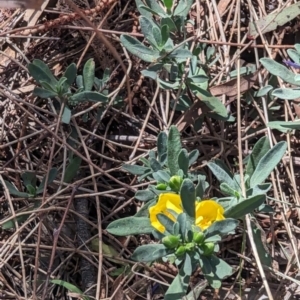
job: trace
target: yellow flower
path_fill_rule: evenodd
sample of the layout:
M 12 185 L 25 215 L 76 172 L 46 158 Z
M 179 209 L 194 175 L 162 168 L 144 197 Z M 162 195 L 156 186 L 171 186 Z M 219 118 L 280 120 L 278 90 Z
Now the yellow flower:
M 195 225 L 200 226 L 201 230 L 205 230 L 206 229 L 210 226 L 216 221 L 224 220 L 225 218 L 223 214 L 224 214 L 224 208 L 219 204 L 213 200 L 205 200 L 197 203 L 196 204 L 196 216 Z
M 169 218 L 174 221 L 176 221 L 176 218 L 167 210 L 171 210 L 179 214 L 183 212 L 183 211 L 181 203 L 181 199 L 179 195 L 178 194 L 166 193 L 162 193 L 159 197 L 158 202 L 153 206 L 149 208 L 150 220 L 152 226 L 157 230 L 162 233 L 165 231 L 165 227 L 160 223 L 157 217 L 157 215 L 161 213 L 168 217 Z
M 157 230 L 164 234 L 165 228 L 159 221 L 157 217 L 158 214 L 163 214 L 173 221 L 176 221 L 176 218 L 169 211 L 174 211 L 177 215 L 183 212 L 180 195 L 176 194 L 168 193 L 160 194 L 158 201 L 155 205 L 149 208 L 150 220 L 152 226 Z M 195 225 L 199 226 L 203 230 L 207 229 L 210 226 L 216 221 L 224 220 L 224 208 L 219 204 L 213 200 L 206 200 L 199 202 L 195 202 L 195 208 L 196 216 Z

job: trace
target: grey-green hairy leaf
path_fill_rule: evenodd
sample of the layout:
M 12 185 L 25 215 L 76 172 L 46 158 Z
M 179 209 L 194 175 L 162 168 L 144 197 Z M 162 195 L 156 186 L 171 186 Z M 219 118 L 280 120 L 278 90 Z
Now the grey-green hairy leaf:
M 214 222 L 213 224 L 204 231 L 206 238 L 216 235 L 224 236 L 226 234 L 234 232 L 234 231 L 238 224 L 240 222 L 237 222 L 239 221 L 229 217 L 224 220 Z
M 107 102 L 108 98 L 107 96 L 98 92 L 90 91 L 83 91 L 73 95 L 70 97 L 70 101 L 77 102 L 91 101 L 94 102 Z
M 158 60 L 160 56 L 160 55 L 159 51 L 150 49 L 144 45 L 136 39 L 130 36 L 126 35 L 122 35 L 120 39 L 125 48 L 134 55 L 135 55 L 144 61 L 149 62 L 154 62 Z
M 190 218 L 195 218 L 195 202 L 196 198 L 195 191 L 195 187 L 193 183 L 190 179 L 184 179 L 184 180 L 181 186 L 180 192 L 180 196 L 182 201 L 182 205 L 184 210 Z
M 263 137 L 257 141 L 253 148 L 252 153 L 249 155 L 245 173 L 251 177 L 253 173 L 256 168 L 258 163 L 263 156 L 270 150 L 270 145 L 268 137 L 265 136 Z
M 85 64 L 83 70 L 83 82 L 85 91 L 91 91 L 94 83 L 95 71 L 95 63 L 93 59 L 94 58 L 90 58 Z
M 33 62 L 28 65 L 28 69 L 31 76 L 39 83 L 42 81 L 48 82 L 51 86 L 55 87 L 57 83 L 57 81 L 55 77 L 53 75 L 51 71 L 47 65 L 42 61 L 37 59 L 36 58 Z
M 298 120 L 294 121 L 272 121 L 267 124 L 267 126 L 273 129 L 276 129 L 280 131 L 285 133 L 292 130 L 299 130 L 300 128 L 300 121 Z
M 276 88 L 278 89 L 274 89 L 273 93 L 272 91 L 272 96 L 279 97 L 277 98 L 283 99 L 292 100 L 296 99 L 300 97 L 300 88 L 295 89 L 289 88 Z
M 259 195 L 253 196 L 243 200 L 239 202 L 235 205 L 230 205 L 230 207 L 225 211 L 224 216 L 227 218 L 232 218 L 236 219 L 241 218 L 246 215 L 246 214 L 251 213 L 261 205 L 264 203 L 266 196 L 265 194 L 261 194 Z
M 124 217 L 126 218 L 119 219 L 114 221 L 110 223 L 106 229 L 109 233 L 114 235 L 121 236 L 133 235 L 142 234 L 149 234 L 152 232 L 153 228 L 151 225 L 150 220 L 148 217 Z
M 273 170 L 275 168 L 282 158 L 287 148 L 287 143 L 283 141 L 282 141 L 278 143 L 261 158 L 257 165 L 257 166 L 250 179 L 250 187 L 253 187 L 264 182 L 268 177 Z
M 153 199 L 157 196 L 151 191 L 147 190 L 138 190 L 135 195 L 135 198 L 140 201 L 148 201 Z
M 67 83 L 69 86 L 72 85 L 75 80 L 77 73 L 77 68 L 75 63 L 71 63 L 67 68 L 63 75 L 63 77 L 67 78 Z
M 125 164 L 122 166 L 122 170 L 123 169 L 128 172 L 134 175 L 142 175 L 147 172 L 152 170 L 149 168 L 137 165 L 133 165 Z
M 165 256 L 170 252 L 163 244 L 149 244 L 147 245 L 143 245 L 136 248 L 131 257 L 132 260 L 140 262 L 150 262 L 155 261 L 155 260 Z
M 170 128 L 168 136 L 168 166 L 170 170 L 171 176 L 176 175 L 179 169 L 178 160 L 178 156 L 181 149 L 180 133 L 179 132 L 176 126 L 172 125 Z
M 294 73 L 284 66 L 278 63 L 274 60 L 269 58 L 261 58 L 260 61 L 263 66 L 272 74 L 279 77 L 284 81 L 297 86 L 298 85 L 299 87 L 300 83 L 300 82 L 294 79 L 295 75 Z
M 183 172 L 186 177 L 188 173 L 189 164 L 189 160 L 188 151 L 185 149 L 181 149 L 178 156 L 178 163 L 179 167 Z

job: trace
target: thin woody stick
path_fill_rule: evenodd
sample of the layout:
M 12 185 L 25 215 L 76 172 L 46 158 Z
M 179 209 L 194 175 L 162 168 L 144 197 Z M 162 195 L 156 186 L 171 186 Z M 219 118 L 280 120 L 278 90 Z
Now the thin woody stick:
M 76 11 L 76 13 L 82 17 L 85 20 L 89 26 L 93 28 L 95 32 L 97 37 L 101 40 L 110 51 L 114 57 L 120 64 L 124 72 L 126 77 L 127 89 L 128 97 L 129 113 L 132 117 L 132 108 L 131 93 L 129 77 L 127 73 L 127 70 L 120 56 L 113 46 L 107 39 L 104 35 L 104 34 L 99 31 L 98 30 L 94 25 L 83 13 L 73 2 L 72 0 L 66 0 L 67 4 Z

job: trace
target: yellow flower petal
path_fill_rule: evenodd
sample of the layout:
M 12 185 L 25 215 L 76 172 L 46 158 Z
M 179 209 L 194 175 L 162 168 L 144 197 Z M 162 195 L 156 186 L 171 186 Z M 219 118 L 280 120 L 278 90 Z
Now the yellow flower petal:
M 157 217 L 158 214 L 161 213 L 165 215 L 172 220 L 174 221 L 177 219 L 167 210 L 169 210 L 173 211 L 178 214 L 182 213 L 183 210 L 181 204 L 181 199 L 179 195 L 170 193 L 162 193 L 159 197 L 158 202 L 153 206 L 149 208 L 150 220 L 152 226 L 157 230 L 162 233 L 165 231 L 165 227 L 160 223 Z
M 207 229 L 210 226 L 216 221 L 224 220 L 225 218 L 223 214 L 224 214 L 224 208 L 219 204 L 213 200 L 203 200 L 205 201 L 201 201 L 196 204 L 196 219 L 195 224 L 201 228 L 203 230 Z

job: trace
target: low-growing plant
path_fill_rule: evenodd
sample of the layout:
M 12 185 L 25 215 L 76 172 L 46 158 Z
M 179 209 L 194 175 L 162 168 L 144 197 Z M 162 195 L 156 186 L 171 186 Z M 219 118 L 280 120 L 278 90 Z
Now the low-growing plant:
M 28 69 L 30 74 L 42 87 L 35 87 L 33 94 L 41 98 L 53 98 L 58 99 L 60 104 L 64 106 L 62 116 L 62 122 L 69 125 L 72 113 L 71 107 L 77 105 L 78 103 L 87 101 L 96 102 L 107 103 L 108 99 L 107 95 L 108 91 L 104 89 L 105 85 L 109 78 L 109 71 L 105 70 L 102 79 L 95 77 L 95 64 L 93 59 L 89 59 L 84 66 L 82 75 L 77 75 L 77 66 L 73 63 L 68 66 L 62 77 L 58 80 L 56 79 L 47 65 L 40 60 L 37 59 L 28 65 Z M 72 86 L 75 81 L 78 89 L 73 91 Z M 91 91 L 94 87 L 95 91 Z
M 300 75 L 294 73 L 285 66 L 279 63 L 272 59 L 268 58 L 261 58 L 260 61 L 261 63 L 271 74 L 280 78 L 285 82 L 293 86 L 289 88 L 278 88 L 270 84 L 264 87 L 258 92 L 260 96 L 265 96 L 269 95 L 272 99 L 272 100 L 276 97 L 280 99 L 290 100 L 294 100 L 300 97 Z M 271 121 L 267 124 L 270 128 L 278 130 L 285 133 L 291 130 L 300 129 L 300 123 L 298 120 L 294 121 L 290 121 L 274 120 L 276 121 Z M 282 60 L 287 66 L 292 67 L 296 69 L 300 69 L 300 44 L 294 44 L 295 49 L 288 49 L 287 53 L 291 60 Z
M 229 115 L 224 105 L 218 98 L 213 96 L 208 90 L 210 77 L 207 73 L 208 65 L 214 61 L 214 48 L 203 44 L 196 43 L 194 48 L 191 50 L 191 41 L 187 41 L 187 33 L 185 28 L 186 22 L 186 18 L 194 1 L 192 0 L 169 1 L 149 0 L 136 0 L 137 7 L 141 15 L 139 18 L 140 27 L 145 39 L 144 43 L 140 42 L 138 39 L 126 34 L 121 35 L 120 39 L 125 48 L 131 53 L 142 60 L 150 64 L 147 68 L 141 72 L 144 77 L 147 77 L 157 82 L 161 89 L 165 90 L 180 91 L 178 98 L 171 101 L 172 108 L 181 111 L 185 111 L 192 105 L 192 101 L 187 96 L 187 89 L 198 98 L 206 108 L 205 115 L 211 117 L 222 120 L 233 121 L 233 117 Z M 205 61 L 199 60 L 199 53 L 204 52 Z M 195 121 L 202 120 L 205 114 L 200 114 Z
M 137 175 L 139 180 L 157 181 L 155 185 L 149 185 L 147 189 L 138 191 L 135 196 L 137 200 L 146 202 L 143 208 L 134 216 L 116 220 L 108 225 L 107 230 L 111 234 L 122 236 L 144 234 L 151 234 L 159 242 L 140 246 L 134 250 L 131 259 L 140 262 L 153 262 L 159 260 L 175 264 L 178 269 L 178 273 L 165 294 L 165 299 L 170 300 L 180 299 L 187 294 L 189 286 L 189 280 L 194 271 L 199 267 L 210 285 L 216 289 L 220 288 L 222 281 L 233 273 L 233 268 L 217 256 L 219 249 L 219 243 L 225 235 L 234 233 L 241 219 L 247 214 L 252 214 L 256 210 L 268 209 L 265 205 L 266 195 L 272 184 L 264 182 L 283 156 L 287 146 L 285 142 L 280 142 L 271 149 L 268 140 L 264 137 L 257 142 L 251 154 L 247 157 L 244 177 L 244 183 L 246 187 L 246 196 L 242 194 L 239 174 L 232 174 L 229 170 L 220 160 L 208 163 L 208 167 L 221 183 L 220 188 L 226 197 L 215 199 L 203 199 L 204 193 L 208 186 L 204 175 L 196 174 L 190 171 L 190 166 L 196 162 L 199 154 L 197 150 L 188 153 L 181 145 L 179 132 L 175 126 L 171 126 L 168 135 L 163 132 L 159 134 L 157 142 L 157 152 L 150 151 L 149 159 L 141 158 L 142 166 L 124 164 L 123 169 L 132 174 Z M 256 236 L 261 244 L 260 230 Z M 196 291 L 190 291 L 191 295 Z M 264 263 L 268 264 L 265 258 Z

